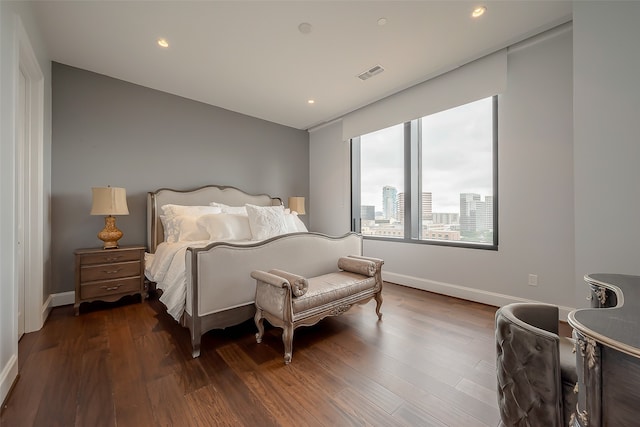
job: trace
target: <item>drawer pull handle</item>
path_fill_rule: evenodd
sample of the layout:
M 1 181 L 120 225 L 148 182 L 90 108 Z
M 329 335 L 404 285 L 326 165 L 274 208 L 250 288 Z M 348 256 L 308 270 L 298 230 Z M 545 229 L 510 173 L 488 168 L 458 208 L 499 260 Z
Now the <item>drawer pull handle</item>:
M 111 257 L 105 257 L 105 260 L 108 262 L 112 262 L 116 261 L 121 258 L 123 257 L 121 256 L 113 256 Z
M 118 288 L 122 286 L 122 284 L 117 284 L 119 285 L 111 286 L 112 287 L 102 286 L 101 288 L 106 290 L 109 291 L 114 291 L 120 289 Z
M 115 270 L 103 270 L 102 272 L 106 274 L 115 274 L 121 271 L 123 269 L 117 269 Z

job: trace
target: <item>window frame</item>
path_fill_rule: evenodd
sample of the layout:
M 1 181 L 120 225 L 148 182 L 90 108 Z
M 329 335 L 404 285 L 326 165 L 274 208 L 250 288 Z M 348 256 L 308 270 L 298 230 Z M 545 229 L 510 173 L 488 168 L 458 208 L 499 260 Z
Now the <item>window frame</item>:
M 397 238 L 363 235 L 363 239 L 370 240 L 455 247 L 490 250 L 497 251 L 499 244 L 498 215 L 499 217 L 498 202 L 499 198 L 498 191 L 498 95 L 492 95 L 493 139 L 492 143 L 493 197 L 493 240 L 492 244 L 443 240 L 420 239 L 421 227 L 413 224 L 420 224 L 420 208 L 422 161 L 421 143 L 422 127 L 420 118 L 404 122 L 404 193 L 411 197 L 405 197 L 404 216 L 404 238 Z M 351 187 L 351 230 L 361 234 L 361 168 L 361 140 L 359 136 L 350 139 Z

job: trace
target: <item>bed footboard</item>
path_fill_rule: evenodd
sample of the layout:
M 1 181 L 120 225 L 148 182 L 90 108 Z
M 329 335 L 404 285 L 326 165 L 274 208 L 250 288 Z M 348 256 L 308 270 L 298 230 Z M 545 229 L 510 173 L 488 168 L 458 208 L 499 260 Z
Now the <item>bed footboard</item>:
M 317 276 L 330 271 L 337 271 L 336 258 L 352 255 L 362 255 L 362 236 L 355 233 L 348 233 L 342 236 L 336 237 L 310 232 L 286 234 L 253 244 L 243 245 L 224 243 L 215 243 L 203 248 L 189 248 L 187 252 L 187 308 L 183 323 L 189 328 L 191 335 L 193 357 L 199 357 L 200 351 L 201 335 L 213 329 L 221 329 L 238 324 L 253 318 L 255 311 L 255 281 L 250 277 L 253 270 L 268 270 L 274 268 L 290 271 L 309 277 Z

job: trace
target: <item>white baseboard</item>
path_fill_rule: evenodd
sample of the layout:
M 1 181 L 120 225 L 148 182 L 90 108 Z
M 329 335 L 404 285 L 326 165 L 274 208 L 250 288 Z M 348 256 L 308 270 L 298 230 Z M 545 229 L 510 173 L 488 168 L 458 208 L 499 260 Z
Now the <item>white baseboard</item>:
M 59 293 L 50 295 L 51 307 L 56 307 L 66 305 L 75 304 L 75 291 L 69 291 L 67 292 Z
M 52 295 L 49 295 L 45 302 L 43 304 L 41 312 L 41 323 L 40 327 L 42 327 L 46 321 L 53 307 L 52 305 L 53 297 Z
M 537 301 L 522 298 L 478 289 L 465 287 L 453 284 L 424 279 L 401 274 L 383 271 L 383 280 L 393 283 L 427 291 L 463 299 L 489 305 L 497 307 L 512 303 L 524 302 L 528 303 Z M 559 306 L 559 320 L 566 321 L 568 315 L 574 308 L 563 306 Z
M 9 360 L 0 373 L 0 404 L 3 404 L 18 374 L 18 361 L 17 354 L 13 354 Z
M 513 296 L 472 288 L 405 275 L 391 272 L 383 271 L 383 279 L 389 282 L 414 288 L 458 298 L 498 307 L 511 303 L 522 302 L 540 302 Z M 65 293 L 52 294 L 49 299 L 51 300 L 51 307 L 56 307 L 75 303 L 75 291 L 63 292 Z M 574 308 L 563 306 L 559 306 L 559 316 L 560 320 L 566 321 L 568 315 Z

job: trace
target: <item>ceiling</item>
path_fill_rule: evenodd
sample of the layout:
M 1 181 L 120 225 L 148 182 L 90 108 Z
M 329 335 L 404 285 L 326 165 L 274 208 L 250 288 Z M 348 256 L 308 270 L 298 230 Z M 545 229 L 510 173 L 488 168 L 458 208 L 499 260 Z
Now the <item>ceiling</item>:
M 195 1 L 48 1 L 34 2 L 34 7 L 51 60 L 299 129 L 308 129 L 340 117 L 363 106 L 571 19 L 571 1 L 510 0 L 481 2 L 488 8 L 482 17 L 473 19 L 470 14 L 479 2 L 455 0 L 437 1 Z M 378 64 L 384 68 L 384 72 L 364 81 L 356 76 Z M 301 23 L 311 24 L 311 31 L 305 34 L 298 29 Z M 161 49 L 156 42 L 160 38 L 166 39 L 170 47 Z M 386 24 L 379 25 L 380 18 L 386 18 Z

